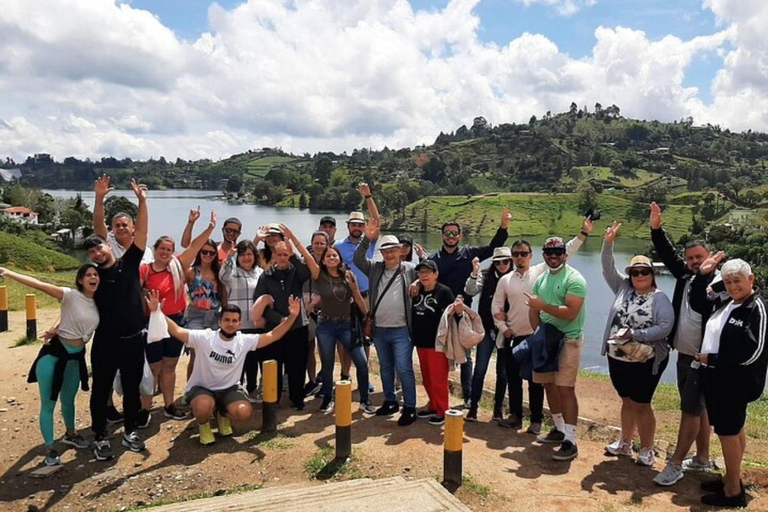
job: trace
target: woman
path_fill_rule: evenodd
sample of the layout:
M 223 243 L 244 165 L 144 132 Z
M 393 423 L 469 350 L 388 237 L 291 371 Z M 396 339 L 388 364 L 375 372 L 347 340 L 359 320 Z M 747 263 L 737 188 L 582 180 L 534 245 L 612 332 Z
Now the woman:
M 513 270 L 511 250 L 507 247 L 499 247 L 494 249 L 491 265 L 480 273 L 480 259 L 476 257 L 472 260 L 473 270 L 466 282 L 464 291 L 470 296 L 480 295 L 478 311 L 482 319 L 486 334 L 484 338 L 477 347 L 476 361 L 472 381 L 471 405 L 466 417 L 467 421 L 477 421 L 477 414 L 480 400 L 482 395 L 487 368 L 494 350 L 498 333 L 493 317 L 492 304 L 493 297 L 500 279 Z M 500 353 L 497 349 L 496 374 L 493 419 L 500 422 L 501 427 L 516 428 L 522 420 L 522 393 L 515 394 L 510 388 L 510 400 L 514 402 L 513 397 L 519 395 L 518 404 L 510 403 L 510 416 L 508 420 L 501 421 L 503 404 L 507 381 L 504 365 L 504 360 Z M 522 390 L 522 380 L 517 384 Z
M 254 243 L 249 240 L 244 240 L 239 242 L 226 260 L 224 266 L 220 269 L 219 276 L 220 281 L 223 285 L 226 295 L 226 303 L 237 305 L 242 311 L 241 326 L 241 331 L 245 333 L 252 333 L 256 332 L 257 327 L 252 320 L 251 311 L 254 301 L 254 294 L 259 278 L 263 272 L 258 263 L 258 252 Z M 258 380 L 258 360 L 254 352 L 249 352 L 245 362 L 243 374 L 246 380 L 246 389 L 252 397 L 256 389 Z
M 311 278 L 304 284 L 303 294 L 304 304 L 309 316 L 309 322 L 308 357 L 307 370 L 308 382 L 305 388 L 305 394 L 307 397 L 312 396 L 319 392 L 321 388 L 320 381 L 317 374 L 317 363 L 315 354 L 316 346 L 316 331 L 320 310 L 320 304 L 321 298 Z M 328 233 L 322 231 L 316 231 L 312 236 L 311 242 L 308 249 L 315 263 L 319 263 L 329 241 Z
M 609 373 L 613 385 L 622 400 L 621 413 L 621 438 L 605 448 L 612 455 L 632 457 L 632 440 L 636 429 L 639 435 L 641 448 L 636 460 L 639 465 L 654 466 L 655 456 L 653 449 L 656 423 L 651 401 L 662 374 L 668 362 L 669 346 L 666 339 L 671 331 L 674 320 L 674 311 L 668 297 L 657 288 L 651 262 L 646 256 L 635 256 L 625 270 L 626 274 L 620 272 L 614 267 L 613 244 L 622 224 L 615 222 L 606 230 L 601 256 L 603 275 L 615 298 L 605 329 L 601 354 L 608 356 Z
M 746 494 L 740 479 L 742 462 L 746 446 L 745 426 L 748 403 L 757 400 L 763 392 L 768 366 L 768 351 L 765 351 L 767 318 L 764 301 L 758 296 L 754 287 L 755 277 L 749 264 L 740 259 L 730 260 L 723 265 L 721 271 L 722 282 L 713 284 L 713 289 L 724 285 L 728 298 L 716 294 L 712 300 L 707 294 L 707 277 L 723 258 L 724 254 L 720 252 L 704 261 L 691 285 L 691 302 L 713 310 L 707 322 L 700 352 L 694 357 L 702 365 L 701 380 L 709 420 L 721 443 L 726 471 L 723 479 L 701 483 L 702 490 L 710 493 L 702 497 L 701 502 L 706 505 L 738 508 L 747 506 Z
M 159 237 L 153 246 L 154 262 L 142 264 L 140 268 L 140 277 L 143 288 L 149 291 L 157 290 L 162 304 L 162 312 L 177 323 L 183 322 L 186 305 L 186 274 L 201 248 L 210 237 L 216 224 L 216 214 L 212 210 L 209 224 L 205 231 L 196 237 L 186 249 L 178 256 L 174 256 L 175 242 L 170 236 Z M 171 336 L 160 341 L 147 344 L 145 351 L 147 361 L 153 374 L 155 386 L 159 381 L 164 403 L 164 416 L 171 419 L 182 420 L 187 417 L 187 413 L 178 410 L 174 403 L 174 395 L 176 376 L 176 367 L 183 348 L 183 343 Z M 150 421 L 151 397 L 143 397 L 142 411 L 139 420 L 139 427 L 146 427 Z
M 186 271 L 186 279 L 188 295 L 188 304 L 184 318 L 184 324 L 189 329 L 216 329 L 218 325 L 219 310 L 222 304 L 222 299 L 221 295 L 223 291 L 219 278 L 220 266 L 218 256 L 218 243 L 209 238 L 204 244 L 196 256 L 191 268 Z M 190 354 L 190 359 L 187 369 L 187 379 L 191 374 L 194 364 L 195 354 L 192 349 L 188 349 Z
M 418 243 L 414 243 L 413 238 L 409 235 L 406 234 L 399 237 L 399 241 L 401 242 L 401 261 L 407 261 L 412 262 L 415 264 L 424 259 L 426 255 L 422 246 Z
M 367 313 L 367 303 L 360 292 L 354 275 L 345 265 L 338 250 L 333 247 L 327 247 L 321 256 L 319 264 L 309 255 L 292 234 L 286 233 L 299 248 L 306 260 L 314 286 L 320 298 L 321 311 L 318 318 L 317 335 L 321 358 L 321 376 L 322 386 L 320 394 L 324 397 L 319 411 L 326 413 L 333 412 L 333 374 L 337 344 L 340 343 L 355 365 L 360 396 L 360 407 L 366 414 L 372 414 L 376 411 L 369 399 L 369 376 L 367 360 L 363 346 L 355 343 L 356 339 L 351 307 L 353 301 L 363 313 Z
M 60 321 L 56 335 L 42 347 L 29 373 L 28 382 L 38 382 L 41 404 L 39 424 L 46 448 L 45 465 L 54 466 L 61 463 L 58 451 L 54 449 L 54 411 L 57 399 L 61 397 L 61 409 L 66 431 L 61 443 L 87 450 L 91 444 L 75 431 L 75 398 L 80 384 L 84 391 L 88 391 L 88 376 L 85 358 L 85 345 L 91 338 L 99 322 L 99 314 L 93 299 L 100 282 L 96 266 L 88 263 L 78 269 L 75 280 L 76 290 L 66 287 L 58 287 L 0 267 L 0 277 L 14 280 L 25 286 L 39 290 L 61 302 Z
M 284 241 L 285 237 L 278 223 L 271 223 L 260 227 L 254 240 L 254 244 L 257 244 L 262 241 L 264 242 L 264 248 L 259 250 L 259 264 L 264 271 L 272 265 L 272 257 L 276 244 L 282 241 Z

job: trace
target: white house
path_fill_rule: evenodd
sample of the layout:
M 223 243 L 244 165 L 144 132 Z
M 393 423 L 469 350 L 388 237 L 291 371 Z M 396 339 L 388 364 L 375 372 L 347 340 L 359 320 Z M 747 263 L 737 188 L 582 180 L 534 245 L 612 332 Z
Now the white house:
M 13 206 L 15 207 L 6 208 L 1 211 L 3 215 L 13 220 L 27 224 L 38 224 L 38 213 L 22 206 Z

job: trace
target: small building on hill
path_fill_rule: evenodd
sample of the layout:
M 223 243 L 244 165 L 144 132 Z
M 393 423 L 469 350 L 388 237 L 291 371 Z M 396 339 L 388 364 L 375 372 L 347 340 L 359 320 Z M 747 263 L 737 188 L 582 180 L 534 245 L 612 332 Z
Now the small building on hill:
M 2 214 L 6 217 L 18 222 L 37 225 L 38 223 L 38 213 L 22 206 L 13 206 L 2 210 Z

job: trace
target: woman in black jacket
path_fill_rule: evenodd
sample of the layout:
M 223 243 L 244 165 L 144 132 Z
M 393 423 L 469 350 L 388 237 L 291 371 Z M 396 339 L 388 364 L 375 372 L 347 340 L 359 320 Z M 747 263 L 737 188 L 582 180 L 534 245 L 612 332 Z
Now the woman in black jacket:
M 709 505 L 731 507 L 747 507 L 746 494 L 740 481 L 741 465 L 746 445 L 745 425 L 748 403 L 757 400 L 763 392 L 768 366 L 768 353 L 765 349 L 766 337 L 766 306 L 754 288 L 755 278 L 748 263 L 740 259 L 730 260 L 722 266 L 721 275 L 728 297 L 720 295 L 710 298 L 707 294 L 707 274 L 711 273 L 724 255 L 721 251 L 703 263 L 691 287 L 691 300 L 710 305 L 712 313 L 707 322 L 700 352 L 694 357 L 702 366 L 702 383 L 708 415 L 722 446 L 726 472 L 723 480 L 702 483 L 702 490 L 712 493 L 702 496 L 702 503 Z

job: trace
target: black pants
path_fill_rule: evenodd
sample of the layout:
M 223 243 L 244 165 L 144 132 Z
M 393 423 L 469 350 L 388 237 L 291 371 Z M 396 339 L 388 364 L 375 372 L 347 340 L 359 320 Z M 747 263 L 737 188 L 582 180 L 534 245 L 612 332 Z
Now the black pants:
M 307 344 L 308 336 L 308 327 L 304 326 L 290 331 L 278 342 L 281 347 L 282 361 L 285 366 L 285 370 L 288 376 L 289 396 L 292 405 L 296 406 L 300 406 L 304 404 L 304 390 L 306 371 L 308 356 Z
M 258 385 L 258 379 L 259 369 L 262 362 L 271 359 L 279 359 L 275 352 L 274 348 L 279 342 L 279 341 L 265 348 L 254 351 L 248 352 L 246 356 L 241 377 L 241 384 L 244 384 L 248 393 L 251 395 Z M 258 334 L 266 332 L 264 329 L 241 329 L 242 334 Z
M 93 379 L 90 404 L 92 427 L 97 439 L 101 439 L 106 435 L 107 425 L 106 417 L 108 400 L 112 392 L 116 372 L 120 370 L 123 393 L 123 401 L 125 433 L 129 434 L 135 430 L 138 414 L 141 408 L 140 395 L 140 386 L 145 358 L 144 354 L 146 342 L 144 333 L 138 333 L 132 336 L 123 338 L 111 336 L 107 333 L 97 333 L 94 339 L 91 354 L 92 375 Z
M 505 345 L 503 349 L 499 350 L 499 356 L 503 358 L 509 393 L 509 400 L 510 412 L 520 419 L 523 417 L 523 380 L 520 376 L 520 367 L 516 360 L 512 354 L 512 349 L 529 336 L 519 336 L 509 340 L 505 340 Z M 543 419 L 543 413 L 544 391 L 543 385 L 529 381 L 529 406 L 531 413 L 531 423 L 542 423 Z

